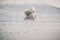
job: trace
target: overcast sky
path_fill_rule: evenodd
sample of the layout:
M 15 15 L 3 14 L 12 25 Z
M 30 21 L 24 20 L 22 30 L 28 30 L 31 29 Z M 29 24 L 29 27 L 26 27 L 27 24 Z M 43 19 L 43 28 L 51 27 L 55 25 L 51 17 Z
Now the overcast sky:
M 60 0 L 8 0 L 4 1 L 4 3 L 11 4 L 46 4 L 58 7 L 60 8 Z

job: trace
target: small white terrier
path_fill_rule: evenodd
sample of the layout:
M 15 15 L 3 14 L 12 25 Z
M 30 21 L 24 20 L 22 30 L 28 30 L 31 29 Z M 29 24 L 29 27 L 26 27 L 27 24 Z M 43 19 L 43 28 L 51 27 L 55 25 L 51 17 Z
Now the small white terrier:
M 25 17 L 24 20 L 34 20 L 36 17 L 36 13 L 34 8 L 31 9 L 27 10 L 29 9 L 25 10 L 24 15 L 25 13 Z

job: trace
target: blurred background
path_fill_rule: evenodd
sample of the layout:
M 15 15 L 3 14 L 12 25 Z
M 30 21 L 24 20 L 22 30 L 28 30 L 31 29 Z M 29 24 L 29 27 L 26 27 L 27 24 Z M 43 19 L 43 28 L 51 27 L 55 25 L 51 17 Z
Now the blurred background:
M 0 0 L 0 40 L 60 40 L 60 0 Z M 31 9 L 29 8 L 34 7 L 36 11 L 36 16 L 37 16 L 35 20 L 24 20 L 24 10 L 27 9 Z

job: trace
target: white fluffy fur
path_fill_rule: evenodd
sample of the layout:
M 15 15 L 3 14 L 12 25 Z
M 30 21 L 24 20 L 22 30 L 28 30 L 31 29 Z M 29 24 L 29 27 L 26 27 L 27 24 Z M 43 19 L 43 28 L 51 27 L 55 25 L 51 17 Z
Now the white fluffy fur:
M 34 20 L 36 17 L 36 12 L 34 8 L 30 9 L 27 9 L 25 10 L 24 15 L 25 13 L 25 18 L 23 19 L 27 20 L 29 19 L 30 20 Z M 28 13 L 26 14 L 25 12 L 29 12 L 28 11 L 32 13 L 30 14 Z M 28 14 L 29 16 L 26 15 Z

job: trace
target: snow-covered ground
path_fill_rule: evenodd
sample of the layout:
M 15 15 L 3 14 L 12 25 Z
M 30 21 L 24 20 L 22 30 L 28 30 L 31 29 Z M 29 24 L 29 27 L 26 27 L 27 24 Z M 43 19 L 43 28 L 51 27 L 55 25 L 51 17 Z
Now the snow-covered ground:
M 35 16 L 37 16 L 36 20 L 24 20 L 24 15 L 23 10 L 27 9 L 28 7 L 28 9 L 32 6 L 30 5 L 1 5 L 0 8 L 0 40 L 60 40 L 60 9 L 49 5 L 32 5 L 35 7 L 37 15 Z

